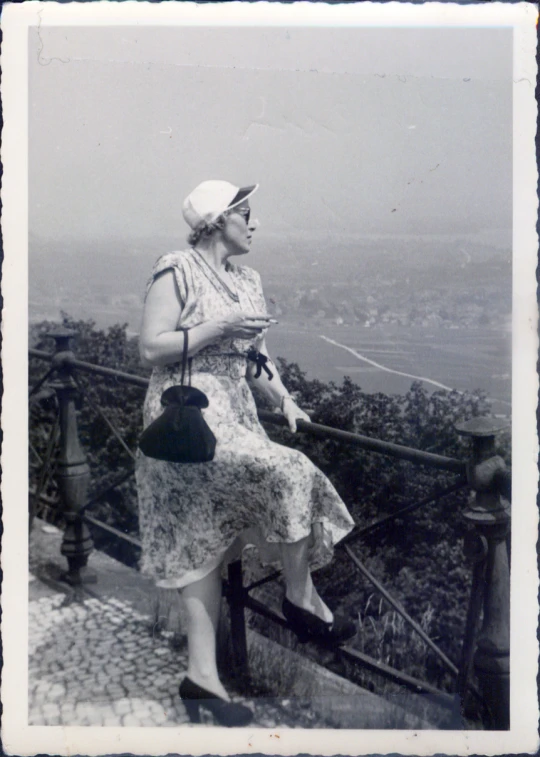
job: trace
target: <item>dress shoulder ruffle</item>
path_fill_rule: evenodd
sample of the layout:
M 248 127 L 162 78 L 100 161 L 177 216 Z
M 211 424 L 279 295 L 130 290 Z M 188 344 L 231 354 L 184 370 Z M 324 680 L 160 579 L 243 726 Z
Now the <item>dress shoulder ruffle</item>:
M 168 270 L 173 270 L 178 288 L 183 308 L 188 301 L 189 295 L 193 288 L 193 278 L 188 250 L 177 251 L 167 252 L 159 257 L 152 268 L 151 274 L 147 282 L 145 296 L 146 297 L 157 276 Z

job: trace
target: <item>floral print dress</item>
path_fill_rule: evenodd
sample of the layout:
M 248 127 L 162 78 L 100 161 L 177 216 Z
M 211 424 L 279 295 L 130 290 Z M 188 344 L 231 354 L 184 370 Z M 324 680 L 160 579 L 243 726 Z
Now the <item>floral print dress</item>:
M 202 413 L 217 439 L 215 456 L 212 462 L 180 464 L 156 460 L 138 453 L 136 469 L 142 554 L 141 571 L 155 579 L 157 585 L 164 588 L 179 588 L 205 576 L 221 563 L 236 558 L 246 544 L 256 545 L 264 563 L 280 563 L 280 542 L 291 543 L 310 536 L 310 566 L 317 569 L 331 560 L 334 545 L 352 529 L 353 521 L 340 497 L 326 476 L 302 453 L 271 441 L 259 421 L 253 396 L 246 378 L 247 362 L 244 352 L 251 346 L 260 346 L 263 335 L 254 340 L 224 338 L 198 352 L 192 359 L 192 384 L 207 395 L 210 405 Z M 266 307 L 259 274 L 248 267 L 228 263 L 229 280 L 234 283 L 234 290 L 222 281 L 196 250 L 164 254 L 155 264 L 146 292 L 158 274 L 170 268 L 174 272 L 182 305 L 178 328 L 189 328 L 234 311 L 265 313 Z M 160 398 L 165 389 L 180 382 L 181 364 L 177 363 L 153 369 L 144 405 L 144 427 L 162 413 Z

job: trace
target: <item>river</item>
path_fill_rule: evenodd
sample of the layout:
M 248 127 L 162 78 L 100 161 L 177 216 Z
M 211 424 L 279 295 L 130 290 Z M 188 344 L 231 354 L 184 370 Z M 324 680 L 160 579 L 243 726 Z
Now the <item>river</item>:
M 273 327 L 267 338 L 270 353 L 298 363 L 310 378 L 340 382 L 346 374 L 367 392 L 404 393 L 409 389 L 414 377 L 421 379 L 428 390 L 437 390 L 437 384 L 462 391 L 482 388 L 492 400 L 495 413 L 509 414 L 511 398 L 511 358 L 509 334 L 489 329 L 444 329 L 414 328 L 390 325 L 368 328 L 322 323 L 317 328 L 282 322 Z

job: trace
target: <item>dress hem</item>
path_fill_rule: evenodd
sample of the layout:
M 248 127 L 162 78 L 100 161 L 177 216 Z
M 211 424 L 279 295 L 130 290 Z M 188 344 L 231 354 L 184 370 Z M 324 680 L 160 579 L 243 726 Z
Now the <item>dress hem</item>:
M 190 571 L 178 578 L 155 578 L 155 584 L 157 588 L 168 589 L 180 589 L 204 578 L 219 566 L 228 564 L 239 558 L 247 547 L 253 546 L 257 548 L 262 566 L 276 566 L 281 562 L 279 558 L 264 560 L 265 546 L 269 552 L 275 551 L 279 544 L 292 544 L 310 537 L 315 541 L 312 547 L 322 546 L 327 555 L 328 559 L 323 562 L 317 561 L 316 568 L 320 568 L 332 561 L 334 547 L 355 527 L 352 523 L 349 528 L 336 526 L 329 523 L 328 519 L 322 518 L 312 521 L 310 530 L 298 538 L 288 542 L 282 539 L 270 541 L 267 536 L 262 535 L 257 527 L 249 527 L 236 536 L 231 544 L 219 555 L 200 567 Z M 340 537 L 328 544 L 322 535 L 316 538 L 313 527 L 318 524 L 322 524 L 324 533 L 335 531 L 343 532 Z

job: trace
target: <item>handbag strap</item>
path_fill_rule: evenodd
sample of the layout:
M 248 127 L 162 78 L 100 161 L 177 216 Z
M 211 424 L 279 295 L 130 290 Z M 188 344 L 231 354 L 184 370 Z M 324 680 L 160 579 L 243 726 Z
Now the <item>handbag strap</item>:
M 189 341 L 188 336 L 188 329 L 183 328 L 179 330 L 181 330 L 184 336 L 182 356 L 181 383 L 182 386 L 184 386 L 185 374 L 187 364 L 188 368 L 188 374 L 189 386 L 191 386 L 191 377 L 192 359 L 187 357 L 188 353 L 188 345 Z

